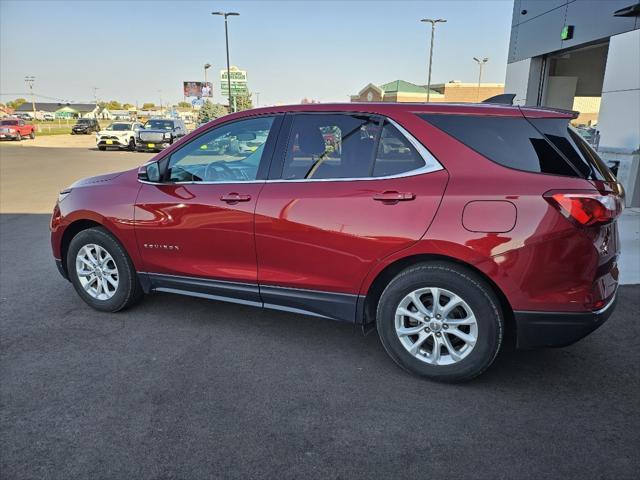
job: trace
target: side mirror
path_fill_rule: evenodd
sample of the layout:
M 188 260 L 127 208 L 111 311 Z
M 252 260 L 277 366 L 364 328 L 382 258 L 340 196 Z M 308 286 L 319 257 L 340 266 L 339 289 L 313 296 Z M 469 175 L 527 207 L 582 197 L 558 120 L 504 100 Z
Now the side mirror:
M 160 173 L 159 166 L 157 162 L 152 163 L 140 166 L 138 170 L 138 180 L 147 182 L 158 183 L 160 182 Z

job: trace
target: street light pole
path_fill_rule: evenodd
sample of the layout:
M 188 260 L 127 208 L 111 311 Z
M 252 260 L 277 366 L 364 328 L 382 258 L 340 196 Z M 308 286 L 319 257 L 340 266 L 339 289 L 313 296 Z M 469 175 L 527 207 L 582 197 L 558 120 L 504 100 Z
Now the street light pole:
M 228 99 L 229 105 L 229 112 L 232 113 L 233 112 L 232 99 L 231 87 L 230 70 L 229 49 L 228 32 L 228 26 L 227 17 L 232 16 L 239 16 L 240 14 L 236 12 L 212 12 L 212 15 L 219 15 L 224 17 L 225 25 L 225 34 L 226 50 L 227 72 Z
M 430 23 L 431 25 L 431 38 L 429 59 L 428 72 L 427 97 L 427 104 L 430 100 L 430 88 L 431 82 L 432 62 L 434 41 L 435 31 L 435 27 L 437 23 L 445 23 L 448 21 L 445 19 L 422 19 L 421 22 Z
M 259 98 L 260 92 L 254 92 L 254 93 L 256 96 L 256 107 L 260 106 L 259 105 Z
M 204 80 L 205 86 L 207 83 L 207 71 L 212 65 L 208 63 L 207 62 L 204 66 Z
M 473 56 L 473 60 L 477 62 L 479 67 L 479 76 L 478 80 L 477 97 L 477 102 L 481 101 L 480 100 L 480 94 L 481 84 L 482 72 L 484 65 L 489 61 L 488 57 L 483 58 L 481 59 L 474 57 Z
M 34 96 L 33 89 L 33 85 L 35 81 L 35 76 L 25 76 L 24 79 L 25 83 L 26 83 L 30 90 L 31 99 L 33 116 L 33 120 L 35 123 L 36 117 L 36 112 Z

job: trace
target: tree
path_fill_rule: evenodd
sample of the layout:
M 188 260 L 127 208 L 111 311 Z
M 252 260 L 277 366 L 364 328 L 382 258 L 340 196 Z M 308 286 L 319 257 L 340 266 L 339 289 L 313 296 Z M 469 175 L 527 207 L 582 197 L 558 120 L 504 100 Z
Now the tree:
M 226 107 L 220 104 L 215 104 L 208 100 L 207 99 L 200 109 L 198 115 L 198 123 L 205 123 L 220 117 L 226 115 L 228 112 Z
M 106 104 L 106 108 L 110 110 L 120 110 L 123 108 L 122 107 L 121 103 L 115 100 L 111 100 Z
M 129 103 L 125 103 L 122 105 L 122 109 L 127 110 L 135 107 L 133 106 L 135 105 L 133 105 Z
M 240 111 L 247 110 L 253 108 L 252 98 L 251 97 L 251 93 L 247 92 L 246 94 L 238 95 L 232 98 L 235 102 L 235 111 Z
M 143 103 L 142 108 L 143 110 L 147 110 L 154 109 L 156 108 L 154 103 Z
M 15 110 L 16 109 L 21 105 L 27 102 L 26 99 L 22 98 L 18 98 L 14 100 L 6 103 L 7 107 L 8 107 Z
M 192 105 L 189 102 L 183 101 L 177 103 L 177 107 L 184 108 L 191 108 Z

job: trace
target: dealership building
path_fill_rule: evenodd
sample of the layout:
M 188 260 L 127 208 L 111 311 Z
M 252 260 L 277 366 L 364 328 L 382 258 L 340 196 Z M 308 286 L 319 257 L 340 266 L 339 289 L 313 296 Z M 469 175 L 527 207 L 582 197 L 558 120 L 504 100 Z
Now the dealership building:
M 640 3 L 634 0 L 515 0 L 514 5 L 505 89 L 505 93 L 516 93 L 515 104 L 540 105 L 582 111 L 577 121 L 595 129 L 594 144 L 602 157 L 617 169 L 617 177 L 626 189 L 628 206 L 640 207 Z

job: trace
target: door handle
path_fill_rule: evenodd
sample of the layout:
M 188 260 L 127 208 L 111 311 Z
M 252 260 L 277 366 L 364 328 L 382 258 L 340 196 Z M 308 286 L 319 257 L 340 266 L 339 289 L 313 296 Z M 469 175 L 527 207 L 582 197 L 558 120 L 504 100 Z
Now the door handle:
M 250 201 L 251 199 L 251 195 L 246 195 L 240 194 L 233 192 L 235 193 L 231 193 L 224 195 L 220 196 L 220 200 L 229 203 L 233 203 Z
M 386 192 L 378 193 L 374 194 L 373 199 L 379 201 L 386 203 L 393 204 L 397 203 L 401 201 L 409 201 L 414 200 L 416 196 L 414 193 L 410 192 L 384 191 Z

